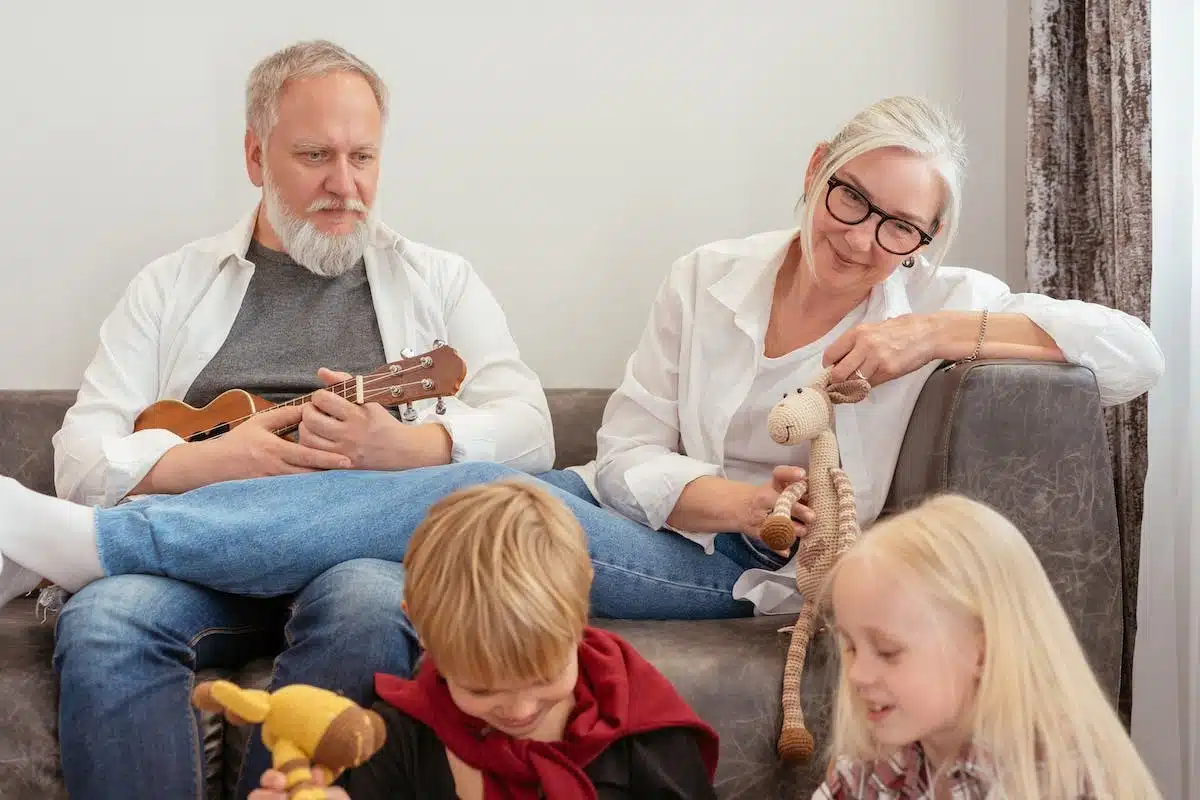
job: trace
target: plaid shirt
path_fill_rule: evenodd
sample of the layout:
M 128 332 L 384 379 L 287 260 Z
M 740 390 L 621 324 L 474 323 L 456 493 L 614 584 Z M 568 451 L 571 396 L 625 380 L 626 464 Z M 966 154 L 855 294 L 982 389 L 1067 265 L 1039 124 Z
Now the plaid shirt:
M 913 743 L 886 760 L 862 761 L 840 758 L 832 765 L 825 783 L 814 794 L 811 800 L 985 800 L 992 785 L 992 764 L 968 746 L 951 768 L 940 771 L 935 782 L 931 785 L 924 753 L 919 744 Z

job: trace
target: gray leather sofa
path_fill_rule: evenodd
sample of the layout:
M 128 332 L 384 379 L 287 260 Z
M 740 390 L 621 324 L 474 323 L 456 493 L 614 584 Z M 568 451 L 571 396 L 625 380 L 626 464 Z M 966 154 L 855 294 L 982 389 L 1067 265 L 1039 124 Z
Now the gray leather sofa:
M 1113 698 L 1117 694 L 1122 647 L 1121 580 L 1114 493 L 1107 447 L 1094 378 L 1086 369 L 1049 364 L 980 362 L 968 367 L 936 372 L 927 383 L 908 428 L 890 494 L 888 510 L 901 508 L 938 489 L 960 491 L 994 505 L 1014 519 L 1030 538 L 1053 579 L 1102 682 Z M 760 618 L 709 622 L 598 622 L 624 634 L 663 671 L 721 735 L 720 796 L 727 798 L 808 797 L 821 777 L 822 763 L 794 769 L 779 764 L 775 756 L 781 672 L 788 637 L 778 631 L 789 619 Z M 53 627 L 36 620 L 32 601 L 22 600 L 0 612 L 0 796 L 6 800 L 50 800 L 66 796 L 59 769 L 56 736 L 57 681 L 51 666 Z M 0 392 L 0 471 L 44 492 L 53 492 L 50 440 L 74 394 L 70 392 L 8 392 Z M 551 390 L 560 466 L 587 461 L 594 453 L 594 437 L 608 390 Z M 204 745 L 208 766 L 209 799 L 229 797 L 244 743 L 244 732 L 206 719 Z M 807 715 L 821 745 L 836 668 L 829 636 L 820 635 L 810 656 L 804 682 Z M 230 676 L 244 685 L 264 685 L 270 663 L 259 661 Z

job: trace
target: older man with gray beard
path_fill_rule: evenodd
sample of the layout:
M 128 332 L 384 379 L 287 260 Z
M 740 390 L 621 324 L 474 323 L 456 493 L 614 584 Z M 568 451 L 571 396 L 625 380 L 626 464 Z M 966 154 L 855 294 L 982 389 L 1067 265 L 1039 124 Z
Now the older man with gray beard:
M 329 42 L 304 42 L 277 52 L 255 67 L 248 81 L 245 161 L 250 180 L 263 190 L 260 204 L 229 232 L 187 245 L 149 264 L 134 279 L 100 331 L 100 345 L 54 443 L 58 494 L 72 503 L 37 495 L 12 501 L 51 503 L 65 526 L 91 530 L 93 514 L 128 512 L 148 518 L 157 504 L 170 508 L 170 523 L 137 538 L 148 543 L 166 526 L 199 549 L 214 547 L 214 526 L 304 525 L 310 537 L 328 542 L 330 567 L 315 580 L 280 597 L 275 578 L 286 579 L 288 553 L 266 553 L 262 582 L 217 592 L 210 582 L 175 580 L 169 572 L 77 580 L 74 571 L 107 574 L 97 563 L 58 572 L 70 543 L 58 554 L 44 542 L 0 554 L 0 605 L 48 575 L 73 594 L 58 617 L 55 663 L 61 677 L 60 736 L 65 777 L 71 796 L 82 798 L 204 798 L 204 748 L 188 698 L 198 669 L 236 667 L 257 656 L 275 656 L 273 687 L 298 681 L 326 686 L 366 702 L 375 672 L 407 675 L 418 647 L 401 612 L 403 571 L 398 561 L 362 560 L 337 563 L 337 533 L 328 519 L 387 516 L 350 489 L 338 494 L 325 479 L 349 469 L 388 473 L 392 504 L 409 530 L 423 510 L 404 503 L 455 462 L 501 463 L 529 473 L 549 469 L 555 455 L 544 389 L 519 355 L 499 306 L 465 259 L 403 238 L 373 217 L 387 100 L 385 85 L 367 64 Z M 377 404 L 360 404 L 319 388 L 432 347 L 444 339 L 461 354 L 469 370 L 458 396 L 418 404 L 402 419 Z M 199 407 L 235 387 L 276 402 L 317 391 L 311 404 L 268 410 L 217 438 L 189 442 L 164 429 L 133 430 L 137 414 L 158 400 L 174 399 Z M 243 772 L 239 797 L 254 787 L 269 761 L 256 737 Z M 298 425 L 294 441 L 271 431 Z

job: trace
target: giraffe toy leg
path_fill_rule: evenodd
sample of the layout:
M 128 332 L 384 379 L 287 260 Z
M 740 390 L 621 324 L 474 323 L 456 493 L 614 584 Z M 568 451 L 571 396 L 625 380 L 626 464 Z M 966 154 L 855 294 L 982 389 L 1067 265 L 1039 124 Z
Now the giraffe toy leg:
M 807 479 L 801 479 L 788 487 L 779 497 L 771 514 L 760 527 L 760 535 L 766 545 L 776 551 L 790 550 L 796 539 L 796 533 L 792 513 L 792 506 L 803 497 L 807 489 Z
M 813 599 L 805 598 L 804 605 L 793 629 L 784 669 L 782 701 L 783 707 L 783 721 L 778 747 L 779 756 L 786 761 L 805 761 L 812 756 L 814 749 L 814 740 L 804 723 L 801 695 L 801 682 L 807 650 L 812 633 L 816 604 Z
M 859 533 L 855 495 L 849 479 L 842 469 L 832 469 L 830 472 L 837 499 L 838 546 L 835 550 L 835 558 L 840 556 L 857 538 Z

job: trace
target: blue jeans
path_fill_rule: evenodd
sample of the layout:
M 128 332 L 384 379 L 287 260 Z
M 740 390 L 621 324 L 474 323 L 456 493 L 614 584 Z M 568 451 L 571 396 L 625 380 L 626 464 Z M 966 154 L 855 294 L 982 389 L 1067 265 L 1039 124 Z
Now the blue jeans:
M 393 561 L 346 561 L 316 575 L 297 594 L 268 600 L 239 597 L 161 576 L 132 574 L 106 578 L 84 588 L 64 606 L 57 623 L 54 663 L 60 677 L 59 735 L 65 781 L 70 796 L 95 799 L 206 798 L 203 753 L 222 743 L 202 741 L 190 697 L 197 670 L 233 671 L 253 658 L 275 656 L 271 689 L 299 681 L 335 689 L 363 704 L 372 701 L 374 672 L 409 675 L 419 648 L 401 608 L 404 568 Z M 240 780 L 238 797 L 244 798 L 270 763 L 256 730 Z
M 374 672 L 408 675 L 419 647 L 400 609 L 403 579 L 400 565 L 409 537 L 432 503 L 461 487 L 524 474 L 493 463 L 475 462 L 396 473 L 341 471 L 222 483 L 178 495 L 148 498 L 95 512 L 101 561 L 108 577 L 87 587 L 68 602 L 59 619 L 55 660 L 61 679 L 60 737 L 67 785 L 73 798 L 202 797 L 204 748 L 188 701 L 196 670 L 207 668 L 235 669 L 254 657 L 278 652 L 281 624 L 287 649 L 276 659 L 272 687 L 299 681 L 338 689 L 361 703 L 370 700 Z M 591 601 L 594 615 L 628 619 L 736 617 L 752 614 L 752 605 L 731 597 L 733 583 L 747 567 L 780 567 L 782 559 L 738 534 L 720 534 L 713 556 L 679 535 L 656 532 L 599 507 L 580 478 L 569 471 L 538 476 L 574 512 L 588 534 L 595 575 Z M 257 739 L 241 777 L 240 798 L 256 783 L 269 761 Z
M 243 597 L 274 597 L 299 592 L 316 576 L 346 560 L 362 558 L 402 561 L 410 535 L 433 503 L 458 488 L 524 474 L 491 462 L 471 462 L 399 472 L 335 471 L 220 483 L 175 496 L 156 497 L 96 511 L 100 561 L 107 575 L 134 574 L 163 576 Z M 751 615 L 752 604 L 732 599 L 731 590 L 738 577 L 749 567 L 778 568 L 784 560 L 740 534 L 720 534 L 713 555 L 677 534 L 654 531 L 600 507 L 575 472 L 555 471 L 537 477 L 573 511 L 587 533 L 596 577 L 592 592 L 593 615 L 620 619 L 706 619 Z

